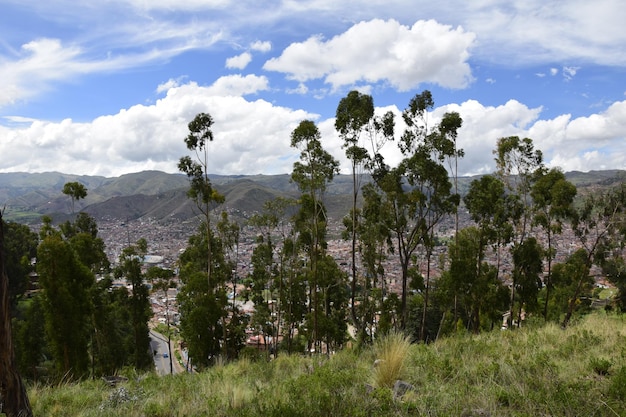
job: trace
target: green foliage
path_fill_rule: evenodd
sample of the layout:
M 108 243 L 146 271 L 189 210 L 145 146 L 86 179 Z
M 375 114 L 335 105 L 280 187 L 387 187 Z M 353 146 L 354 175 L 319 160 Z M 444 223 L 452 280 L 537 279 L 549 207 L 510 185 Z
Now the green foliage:
M 321 356 L 283 355 L 270 362 L 244 360 L 214 367 L 198 373 L 159 377 L 154 374 L 140 376 L 130 373 L 128 382 L 116 387 L 109 387 L 99 380 L 49 386 L 33 385 L 29 392 L 35 415 L 58 416 L 74 415 L 87 416 L 259 416 L 309 416 L 330 415 L 334 416 L 485 415 L 509 416 L 546 415 L 563 416 L 600 415 L 613 416 L 626 414 L 626 367 L 617 367 L 607 375 L 600 375 L 592 368 L 590 356 L 616 364 L 623 362 L 626 323 L 623 316 L 591 314 L 564 330 L 552 323 L 536 328 L 449 337 L 430 344 L 409 344 L 404 353 L 404 380 L 416 387 L 415 393 L 395 400 L 390 386 L 372 387 L 368 384 L 374 371 L 372 363 L 379 355 L 374 348 L 357 352 L 345 350 L 328 358 Z M 406 346 L 400 337 L 400 346 Z
M 70 196 L 71 200 L 71 205 L 72 213 L 74 213 L 74 202 L 83 199 L 87 196 L 87 189 L 82 183 L 78 182 L 69 182 L 64 184 L 64 186 L 62 190 L 63 194 Z
M 34 267 L 31 262 L 31 259 L 35 258 L 38 244 L 38 236 L 27 226 L 12 222 L 6 222 L 2 219 L 2 226 L 4 229 L 5 270 L 9 279 L 9 295 L 10 309 L 14 314 L 18 300 L 24 297 L 29 285 L 29 273 L 34 272 Z
M 145 369 L 152 365 L 152 357 L 150 353 L 150 342 L 148 322 L 152 314 L 149 297 L 148 287 L 144 283 L 144 274 L 142 271 L 142 261 L 147 252 L 147 242 L 142 238 L 134 244 L 123 249 L 120 255 L 119 264 L 115 272 L 115 276 L 125 278 L 131 285 L 131 292 L 128 302 L 132 324 L 134 341 L 133 348 L 134 366 L 138 369 Z
M 51 346 L 58 376 L 82 377 L 87 373 L 89 364 L 88 355 L 88 347 L 90 331 L 89 319 L 93 310 L 93 305 L 89 296 L 95 281 L 93 273 L 80 262 L 68 242 L 64 241 L 59 234 L 52 234 L 45 237 L 38 247 L 37 258 L 37 271 L 40 277 L 40 284 L 44 294 L 44 305 L 46 334 Z

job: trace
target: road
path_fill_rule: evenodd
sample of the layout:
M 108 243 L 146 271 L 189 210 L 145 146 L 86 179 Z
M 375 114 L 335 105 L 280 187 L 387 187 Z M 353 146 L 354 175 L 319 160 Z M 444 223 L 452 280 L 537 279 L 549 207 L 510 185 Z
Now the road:
M 167 375 L 171 373 L 176 373 L 181 372 L 181 368 L 176 359 L 170 357 L 168 348 L 167 337 L 150 329 L 150 336 L 151 340 L 150 345 L 152 351 L 154 355 L 155 368 L 158 375 Z M 172 348 L 172 355 L 174 355 L 174 351 Z

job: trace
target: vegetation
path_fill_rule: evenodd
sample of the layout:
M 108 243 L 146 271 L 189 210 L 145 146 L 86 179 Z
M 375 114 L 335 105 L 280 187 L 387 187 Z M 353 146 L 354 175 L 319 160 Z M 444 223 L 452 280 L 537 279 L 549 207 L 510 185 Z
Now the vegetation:
M 252 361 L 248 359 L 213 367 L 201 373 L 158 377 L 154 374 L 126 373 L 129 381 L 110 388 L 102 380 L 30 386 L 29 394 L 35 415 L 58 416 L 216 416 L 291 415 L 295 416 L 440 415 L 472 416 L 487 415 L 508 416 L 541 415 L 576 416 L 584 415 L 613 416 L 626 414 L 626 369 L 624 365 L 626 324 L 624 316 L 599 312 L 588 316 L 563 331 L 557 324 L 529 326 L 513 332 L 495 332 L 478 335 L 460 334 L 429 344 L 402 345 L 406 348 L 393 350 L 404 362 L 404 380 L 415 388 L 396 400 L 388 384 L 369 385 L 380 368 L 373 366 L 379 352 L 374 348 L 361 351 L 344 350 L 329 358 L 325 356 L 282 356 L 273 361 Z
M 622 315 L 590 314 L 595 291 L 592 270 L 601 271 L 618 288 L 615 302 L 606 308 L 621 313 L 626 309 L 624 247 L 626 232 L 626 182 L 576 199 L 577 188 L 557 169 L 548 170 L 530 138 L 502 137 L 495 148 L 497 172 L 472 180 L 462 198 L 456 176 L 456 161 L 464 155 L 455 143 L 462 120 L 458 113 L 447 113 L 434 125 L 427 120 L 435 102 L 428 90 L 412 97 L 402 115 L 406 128 L 397 144 L 403 159 L 391 167 L 379 151 L 393 137 L 394 115 L 375 116 L 372 97 L 352 91 L 338 106 L 336 126 L 352 165 L 350 214 L 344 217 L 344 237 L 351 242 L 349 275 L 329 252 L 328 188 L 338 171 L 339 162 L 325 149 L 321 132 L 312 120 L 303 120 L 291 134 L 291 146 L 301 152 L 290 178 L 296 189 L 293 199 L 272 199 L 244 225 L 216 208 L 226 201 L 209 179 L 213 118 L 202 112 L 188 124 L 187 148 L 196 157 L 182 156 L 178 165 L 189 181 L 187 195 L 199 213 L 198 227 L 178 260 L 180 332 L 191 368 L 200 375 L 183 375 L 160 380 L 141 374 L 152 366 L 148 321 L 150 317 L 148 279 L 157 291 L 168 291 L 173 271 L 144 268 L 149 243 L 143 238 L 123 249 L 112 271 L 94 218 L 82 212 L 56 227 L 46 215 L 38 237 L 21 227 L 7 227 L 7 271 L 14 275 L 2 308 L 13 307 L 16 359 L 24 374 L 34 382 L 34 405 L 42 415 L 68 414 L 76 397 L 74 381 L 125 372 L 131 379 L 105 397 L 92 392 L 102 385 L 87 381 L 83 406 L 97 406 L 99 415 L 191 415 L 211 412 L 216 415 L 402 415 L 407 413 L 452 415 L 569 415 L 622 413 L 626 370 L 615 366 L 622 359 L 621 342 Z M 238 276 L 239 238 L 243 226 L 256 233 L 248 276 Z M 35 248 L 40 291 L 25 296 Z M 75 201 L 86 197 L 86 188 L 79 182 L 67 183 L 63 191 Z M 246 332 L 257 334 L 268 355 L 245 348 Z M 250 317 L 236 303 L 237 291 L 243 285 L 241 296 L 254 301 L 255 311 Z M 573 239 L 574 251 L 553 243 L 565 229 Z M 399 289 L 389 290 L 389 269 L 399 272 Z M 459 228 L 458 208 L 466 210 L 473 223 Z M 129 289 L 112 287 L 113 277 L 126 280 Z M 369 170 L 371 181 L 362 185 L 362 170 Z M 61 399 L 45 391 L 56 384 Z M 363 138 L 370 140 L 371 150 L 360 145 Z M 176 395 L 155 395 L 166 388 Z M 444 237 L 454 221 L 454 234 Z M 91 415 L 91 407 L 75 414 Z M 507 332 L 500 331 L 505 316 Z

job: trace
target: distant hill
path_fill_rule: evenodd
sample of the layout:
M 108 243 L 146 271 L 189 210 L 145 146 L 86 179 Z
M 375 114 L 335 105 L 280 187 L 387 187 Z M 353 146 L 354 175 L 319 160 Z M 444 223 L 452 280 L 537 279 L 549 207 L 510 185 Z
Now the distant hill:
M 158 171 L 144 171 L 111 178 L 96 176 L 81 176 L 54 172 L 48 173 L 0 173 L 0 206 L 5 208 L 5 219 L 27 223 L 38 223 L 44 214 L 51 215 L 55 221 L 63 221 L 71 215 L 71 199 L 62 193 L 63 184 L 77 180 L 88 188 L 88 197 L 77 202 L 75 208 L 91 214 L 97 219 L 129 219 L 150 218 L 158 221 L 185 220 L 197 215 L 198 210 L 185 194 L 189 186 L 187 176 L 180 174 L 170 174 Z M 277 175 L 247 175 L 226 176 L 212 175 L 211 180 L 216 187 L 227 198 L 224 207 L 245 217 L 262 209 L 264 203 L 279 196 L 294 198 L 298 196 L 298 189 L 287 174 Z M 330 217 L 339 220 L 349 211 L 351 204 L 352 178 L 348 175 L 338 175 L 328 187 L 326 203 Z M 567 178 L 579 188 L 593 188 L 609 186 L 626 179 L 626 171 L 612 170 L 608 171 L 576 172 L 567 173 Z M 459 189 L 462 195 L 467 191 L 470 183 L 475 177 L 459 178 Z

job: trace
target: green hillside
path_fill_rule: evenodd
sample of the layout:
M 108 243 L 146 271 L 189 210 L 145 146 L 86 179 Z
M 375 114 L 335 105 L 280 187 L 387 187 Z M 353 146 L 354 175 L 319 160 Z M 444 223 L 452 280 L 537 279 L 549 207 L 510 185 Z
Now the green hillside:
M 496 331 L 478 335 L 460 334 L 429 345 L 419 344 L 407 345 L 397 338 L 390 343 L 359 351 L 347 349 L 331 356 L 279 356 L 277 360 L 268 361 L 259 356 L 224 365 L 218 365 L 202 373 L 159 377 L 154 374 L 136 375 L 129 371 L 127 381 L 113 388 L 100 380 L 77 383 L 67 382 L 53 387 L 34 384 L 28 392 L 36 416 L 373 416 L 626 416 L 626 317 L 601 311 L 588 316 L 564 330 L 554 324 L 531 326 L 513 331 Z M 397 378 L 411 384 L 412 389 L 395 399 L 391 385 Z

